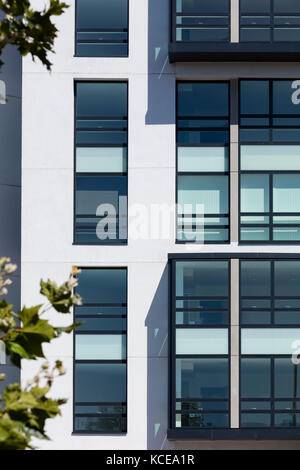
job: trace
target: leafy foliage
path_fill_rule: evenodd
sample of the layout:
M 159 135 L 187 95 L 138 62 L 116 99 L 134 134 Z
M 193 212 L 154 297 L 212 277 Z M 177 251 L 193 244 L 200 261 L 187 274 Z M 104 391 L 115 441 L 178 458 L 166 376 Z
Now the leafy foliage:
M 49 5 L 41 11 L 36 11 L 30 7 L 30 0 L 0 0 L 0 10 L 4 11 L 5 17 L 0 23 L 0 55 L 6 45 L 11 44 L 16 45 L 21 55 L 24 56 L 30 53 L 33 59 L 39 58 L 49 71 L 52 65 L 47 56 L 48 52 L 53 52 L 54 41 L 57 36 L 57 29 L 51 20 L 51 16 L 60 16 L 69 6 L 65 3 L 55 0 L 49 0 Z M 0 61 L 0 66 L 4 63 Z
M 75 322 L 65 327 L 59 327 L 52 325 L 49 320 L 41 317 L 53 307 L 57 312 L 64 314 L 70 313 L 72 305 L 81 305 L 81 299 L 79 295 L 73 293 L 73 288 L 77 286 L 77 280 L 74 276 L 81 271 L 74 268 L 67 281 L 60 285 L 50 280 L 40 282 L 40 293 L 47 298 L 48 303 L 36 305 L 29 308 L 25 307 L 15 313 L 12 305 L 8 304 L 4 298 L 0 302 L 0 341 L 4 342 L 6 355 L 10 357 L 11 362 L 19 368 L 21 364 L 21 359 L 31 359 L 44 358 L 43 344 L 48 343 L 57 338 L 63 333 L 69 333 L 81 324 Z M 65 373 L 62 363 L 59 359 L 51 369 L 48 362 L 44 363 L 35 377 L 23 389 L 19 383 L 10 385 L 3 391 L 3 399 L 0 395 L 0 450 L 33 449 L 30 443 L 33 436 L 46 439 L 45 426 L 46 420 L 61 414 L 60 405 L 67 403 L 65 399 L 54 399 L 47 397 L 55 377 Z M 9 258 L 0 258 L 0 295 L 7 295 L 7 287 L 12 282 L 7 276 L 15 270 L 16 266 L 11 264 Z M 0 380 L 5 380 L 5 374 L 0 374 Z

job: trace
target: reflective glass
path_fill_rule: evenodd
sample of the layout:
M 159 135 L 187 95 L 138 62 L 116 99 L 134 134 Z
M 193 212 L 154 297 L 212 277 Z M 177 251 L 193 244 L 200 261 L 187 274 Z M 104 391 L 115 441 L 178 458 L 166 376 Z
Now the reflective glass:
M 229 293 L 229 280 L 228 261 L 213 261 L 179 262 L 176 262 L 176 296 L 193 296 L 218 297 L 216 296 L 228 297 Z M 216 305 L 213 300 L 211 303 L 206 305 L 209 308 L 216 308 Z M 200 304 L 204 305 L 203 300 Z
M 77 289 L 83 299 L 83 302 L 88 303 L 102 303 L 106 304 L 113 303 L 126 303 L 126 276 L 127 274 L 125 269 L 112 269 L 106 268 L 104 269 L 83 269 L 78 276 L 79 281 L 79 285 Z M 102 307 L 94 307 L 98 311 L 102 311 Z M 105 309 L 104 313 L 106 313 Z
M 126 364 L 93 364 L 75 363 L 75 402 L 103 402 L 107 403 L 114 402 L 126 402 Z

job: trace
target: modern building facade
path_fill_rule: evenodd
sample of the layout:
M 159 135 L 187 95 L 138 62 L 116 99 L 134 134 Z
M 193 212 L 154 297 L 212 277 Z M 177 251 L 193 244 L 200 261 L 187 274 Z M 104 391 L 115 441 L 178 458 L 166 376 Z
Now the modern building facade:
M 51 74 L 27 57 L 23 61 L 22 173 L 22 303 L 39 302 L 38 279 L 49 277 L 63 282 L 74 265 L 82 269 L 77 290 L 83 297 L 83 306 L 75 308 L 74 317 L 85 323 L 71 336 L 66 335 L 45 349 L 48 359 L 62 358 L 68 373 L 55 382 L 53 394 L 69 398 L 62 415 L 47 425 L 51 441 L 38 444 L 47 449 L 298 449 L 300 445 L 300 375 L 298 361 L 300 338 L 300 9 L 298 0 L 72 0 L 69 10 L 57 21 L 59 32 Z M 32 364 L 23 363 L 22 380 L 33 376 Z

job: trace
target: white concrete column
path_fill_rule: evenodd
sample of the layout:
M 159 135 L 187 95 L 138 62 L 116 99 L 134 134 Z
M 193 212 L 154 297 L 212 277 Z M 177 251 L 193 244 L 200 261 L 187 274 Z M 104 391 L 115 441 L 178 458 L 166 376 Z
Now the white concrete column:
M 231 428 L 239 428 L 239 259 L 231 259 L 231 359 L 230 357 L 231 370 Z
M 239 42 L 239 0 L 231 0 L 231 42 Z
M 239 187 L 238 175 L 239 165 L 239 155 L 238 132 L 239 134 L 238 121 L 239 112 L 238 105 L 238 88 L 239 86 L 237 78 L 230 81 L 230 220 L 231 224 L 230 233 L 230 237 L 231 243 L 237 244 L 239 239 L 239 215 L 238 211 Z

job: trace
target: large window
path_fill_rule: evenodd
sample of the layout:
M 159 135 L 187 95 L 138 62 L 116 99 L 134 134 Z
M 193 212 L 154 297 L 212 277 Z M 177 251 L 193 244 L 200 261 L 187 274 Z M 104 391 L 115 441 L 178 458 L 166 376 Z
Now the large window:
M 182 242 L 195 241 L 207 243 L 220 243 L 229 241 L 228 186 L 229 180 L 229 88 L 228 83 L 180 82 L 177 85 L 177 229 L 177 241 Z
M 75 243 L 86 244 L 113 243 L 126 243 L 127 239 L 127 83 L 121 82 L 77 82 L 75 86 L 76 104 L 75 157 Z
M 124 57 L 128 55 L 128 0 L 76 0 L 76 56 L 93 57 Z
M 89 432 L 118 433 L 127 431 L 127 365 L 126 339 L 127 325 L 127 269 L 111 268 L 86 268 L 80 273 L 78 291 L 83 298 L 83 306 L 75 306 L 75 320 L 84 323 L 75 331 L 74 396 L 74 432 Z
M 228 354 L 229 318 L 229 261 L 177 261 L 175 265 L 174 304 L 172 319 L 173 354 L 172 363 L 173 373 L 172 412 L 173 428 L 229 427 L 229 358 Z
M 250 254 L 171 254 L 170 259 L 170 369 L 170 428 L 169 437 L 200 438 L 257 438 L 284 437 L 286 429 L 295 430 L 294 438 L 300 435 L 300 362 L 299 358 L 300 332 L 300 255 Z
M 230 41 L 230 0 L 176 0 L 176 41 L 190 41 L 194 42 L 203 41 Z
M 250 243 L 277 243 L 300 242 L 300 109 L 296 95 L 297 87 L 293 80 L 241 80 L 240 85 L 240 241 Z
M 240 42 L 291 42 L 300 41 L 300 4 L 299 0 L 240 0 Z
M 241 277 L 240 290 L 241 353 L 241 361 L 240 394 L 241 398 L 240 419 L 240 427 L 300 427 L 300 367 L 297 361 L 292 362 L 293 345 L 294 341 L 300 338 L 300 262 L 284 260 L 248 260 L 240 262 L 240 273 Z

